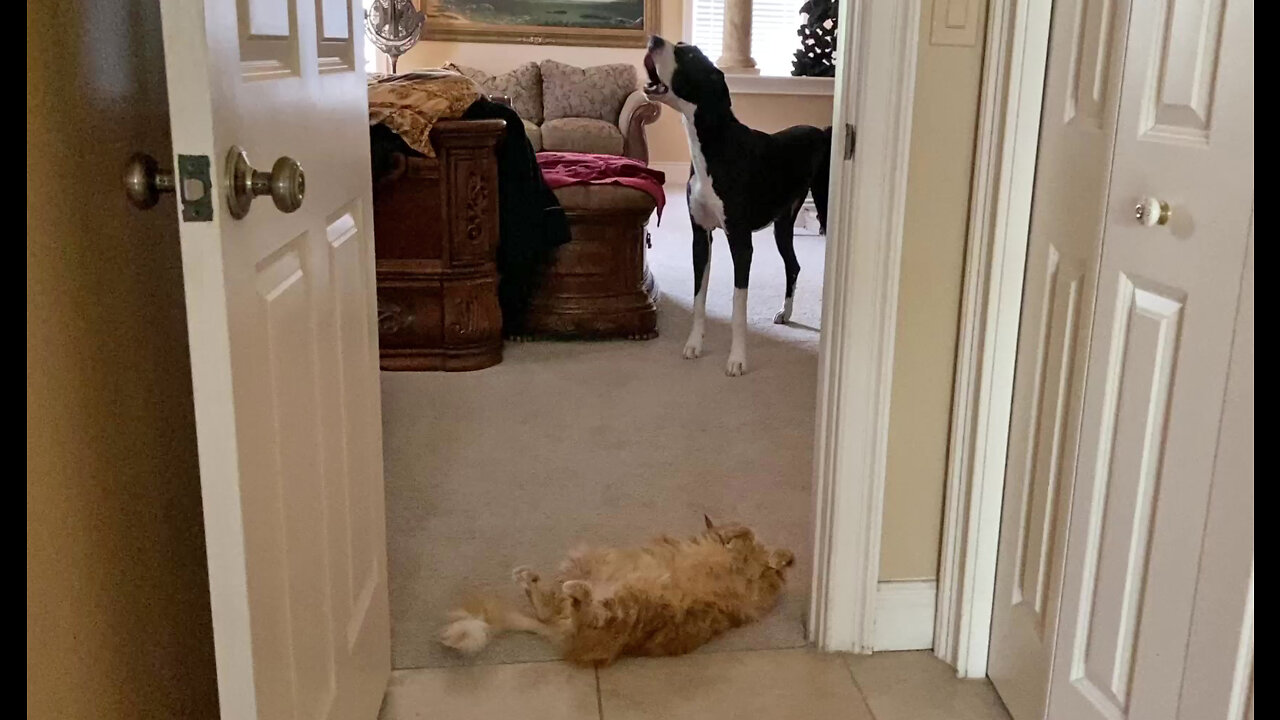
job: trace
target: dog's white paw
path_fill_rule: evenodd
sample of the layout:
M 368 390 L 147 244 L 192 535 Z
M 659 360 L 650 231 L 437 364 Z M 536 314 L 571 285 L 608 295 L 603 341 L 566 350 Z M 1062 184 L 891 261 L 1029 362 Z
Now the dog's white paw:
M 540 576 L 533 569 L 528 566 L 518 566 L 511 571 L 512 579 L 517 583 L 523 586 L 530 585 L 536 583 L 540 580 Z
M 686 343 L 683 350 L 683 357 L 686 359 L 694 359 L 699 358 L 702 354 L 702 342 L 701 338 L 695 339 L 691 337 Z
M 793 307 L 793 298 L 789 297 L 784 300 L 784 304 L 783 306 L 774 317 L 773 322 L 776 324 L 786 324 L 791 318 Z
M 732 377 L 737 377 L 747 373 L 747 365 L 745 353 L 735 353 L 731 352 L 725 370 L 727 376 Z

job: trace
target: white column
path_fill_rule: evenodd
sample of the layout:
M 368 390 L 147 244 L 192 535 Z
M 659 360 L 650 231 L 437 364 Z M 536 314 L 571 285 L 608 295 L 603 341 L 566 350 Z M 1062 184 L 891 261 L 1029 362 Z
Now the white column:
M 725 0 L 723 21 L 722 54 L 715 64 L 727 73 L 748 74 L 760 74 L 751 53 L 753 0 Z

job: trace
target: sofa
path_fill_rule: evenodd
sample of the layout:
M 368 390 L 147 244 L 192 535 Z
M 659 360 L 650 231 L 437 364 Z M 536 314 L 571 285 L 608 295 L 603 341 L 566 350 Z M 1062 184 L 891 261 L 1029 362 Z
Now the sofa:
M 613 64 L 582 68 L 551 60 L 528 62 L 506 73 L 494 76 L 480 69 L 450 63 L 444 67 L 474 80 L 485 93 L 508 104 L 521 116 L 527 136 L 536 151 L 575 152 L 620 155 L 648 163 L 646 127 L 657 120 L 661 105 L 648 100 L 639 88 L 638 70 L 629 64 Z

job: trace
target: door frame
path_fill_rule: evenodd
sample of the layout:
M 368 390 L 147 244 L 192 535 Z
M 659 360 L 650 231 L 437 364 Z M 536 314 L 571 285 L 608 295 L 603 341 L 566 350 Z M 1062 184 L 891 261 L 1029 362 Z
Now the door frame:
M 960 678 L 986 677 L 1018 336 L 1050 30 L 1051 4 L 1029 0 L 993 0 L 988 19 L 988 44 L 985 55 L 956 364 L 934 632 L 934 655 L 955 667 Z
M 838 59 L 833 104 L 833 153 L 825 266 L 814 457 L 814 559 L 807 636 L 821 651 L 871 652 L 874 629 L 893 358 L 921 0 L 863 0 L 840 4 L 838 46 L 857 50 Z M 858 150 L 852 161 L 843 160 L 848 139 L 843 131 L 846 126 L 857 127 Z
M 814 565 L 807 636 L 820 650 L 868 653 L 873 650 L 894 349 L 921 0 L 863 0 L 841 4 L 838 43 L 858 50 L 838 61 L 834 102 L 833 170 L 831 178 L 814 457 Z M 1032 0 L 991 0 L 988 12 L 953 399 L 933 654 L 955 667 L 960 677 L 985 677 L 1015 358 L 1049 32 L 1050 5 Z M 852 162 L 844 161 L 846 123 L 855 126 L 861 142 Z

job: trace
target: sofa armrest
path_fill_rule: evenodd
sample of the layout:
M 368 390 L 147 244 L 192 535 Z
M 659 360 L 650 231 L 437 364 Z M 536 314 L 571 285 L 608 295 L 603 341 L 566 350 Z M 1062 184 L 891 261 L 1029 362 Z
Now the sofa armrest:
M 661 107 L 658 103 L 649 100 L 642 91 L 636 90 L 624 102 L 617 125 L 624 138 L 623 155 L 648 164 L 648 150 L 645 126 L 654 123 L 659 116 Z

